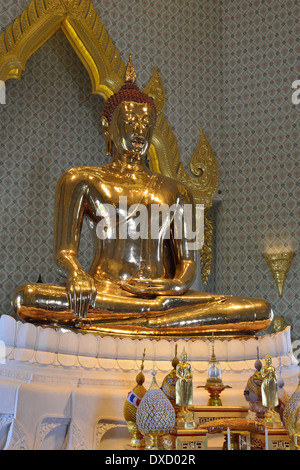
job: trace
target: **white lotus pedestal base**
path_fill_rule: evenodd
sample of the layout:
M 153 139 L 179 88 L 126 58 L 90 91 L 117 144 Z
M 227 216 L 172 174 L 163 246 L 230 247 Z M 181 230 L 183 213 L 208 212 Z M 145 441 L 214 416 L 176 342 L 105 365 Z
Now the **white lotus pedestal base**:
M 125 445 L 130 443 L 131 437 L 123 416 L 123 406 L 128 393 L 135 385 L 135 378 L 140 369 L 143 352 L 146 348 L 144 372 L 146 378 L 145 387 L 150 387 L 154 360 L 157 373 L 156 378 L 159 385 L 170 370 L 176 343 L 179 357 L 184 347 L 193 370 L 194 405 L 207 406 L 208 393 L 197 386 L 205 384 L 208 362 L 211 356 L 211 345 L 209 340 L 184 341 L 118 339 L 110 337 L 101 337 L 91 334 L 77 334 L 71 331 L 46 329 L 17 321 L 6 315 L 1 315 L 0 322 L 0 449 L 124 449 Z M 223 407 L 248 406 L 243 394 L 248 379 L 254 372 L 258 346 L 261 360 L 269 352 L 272 357 L 272 364 L 278 369 L 280 357 L 286 392 L 292 394 L 297 387 L 299 370 L 297 361 L 291 353 L 290 327 L 281 333 L 245 340 L 215 340 L 215 354 L 221 365 L 223 382 L 231 386 L 222 393 Z

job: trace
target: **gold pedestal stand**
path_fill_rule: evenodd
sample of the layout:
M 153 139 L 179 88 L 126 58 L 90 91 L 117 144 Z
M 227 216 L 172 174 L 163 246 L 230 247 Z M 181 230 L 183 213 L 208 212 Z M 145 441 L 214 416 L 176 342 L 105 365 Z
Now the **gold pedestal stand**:
M 188 429 L 193 429 L 196 427 L 196 423 L 194 417 L 194 413 L 188 410 L 181 410 L 177 412 L 176 424 L 176 428 L 179 429 L 183 428 Z
M 207 380 L 204 386 L 198 386 L 198 388 L 203 388 L 208 391 L 209 395 L 208 406 L 222 406 L 222 402 L 220 396 L 223 390 L 224 390 L 228 388 L 232 388 L 231 386 L 223 384 L 222 380 L 218 379 L 207 379 Z
M 158 434 L 154 433 L 150 435 L 148 435 L 149 441 L 146 446 L 145 449 L 148 450 L 164 450 L 164 447 L 162 442 L 161 439 L 164 434 L 156 433 Z
M 144 449 L 145 447 L 145 441 L 144 437 L 140 432 L 135 421 L 127 421 L 127 426 L 129 431 L 132 435 L 130 446 L 131 447 L 138 449 Z
M 286 430 L 282 428 L 272 428 L 268 429 L 268 450 L 291 450 L 293 447 L 293 443 Z M 251 450 L 266 450 L 266 442 L 265 435 L 261 434 L 251 433 Z
M 171 436 L 175 438 L 175 450 L 208 450 L 207 439 L 207 434 L 205 430 L 197 428 L 188 430 L 189 429 L 181 429 L 177 428 L 172 431 Z
M 196 406 L 194 405 L 189 408 L 194 414 L 195 418 L 199 424 L 204 424 L 216 419 L 237 418 L 246 418 L 249 412 L 249 408 L 246 406 L 240 406 L 236 407 L 232 406 L 213 406 L 215 407 L 204 405 L 206 406 Z
M 225 386 L 223 384 L 219 385 L 208 385 L 204 386 L 205 390 L 207 390 L 209 394 L 208 406 L 222 406 L 222 402 L 220 396 L 221 392 L 225 389 L 228 388 L 232 388 L 229 386 Z
M 265 414 L 263 421 L 263 424 L 268 428 L 282 428 L 282 426 L 280 416 L 275 410 L 268 410 Z

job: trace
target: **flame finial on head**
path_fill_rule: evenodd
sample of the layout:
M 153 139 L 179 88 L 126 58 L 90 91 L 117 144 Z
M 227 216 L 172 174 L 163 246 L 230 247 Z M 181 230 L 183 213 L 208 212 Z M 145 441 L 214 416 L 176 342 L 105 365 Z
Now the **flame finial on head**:
M 125 83 L 135 83 L 136 79 L 136 74 L 133 65 L 132 60 L 132 56 L 130 53 L 128 63 L 126 67 L 124 79 Z

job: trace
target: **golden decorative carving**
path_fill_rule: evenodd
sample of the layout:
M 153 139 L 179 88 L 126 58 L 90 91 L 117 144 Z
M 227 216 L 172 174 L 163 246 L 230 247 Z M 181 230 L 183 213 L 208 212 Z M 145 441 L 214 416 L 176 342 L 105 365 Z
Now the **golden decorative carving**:
M 100 95 L 106 100 L 121 87 L 124 82 L 125 65 L 94 8 L 92 0 L 32 0 L 29 5 L 0 36 L 0 80 L 5 81 L 10 78 L 20 79 L 28 58 L 52 36 L 57 30 L 61 28 L 89 74 L 92 85 L 92 92 Z M 180 181 L 188 185 L 191 189 L 196 203 L 203 203 L 205 207 L 205 232 L 204 245 L 201 251 L 202 273 L 204 283 L 206 283 L 210 270 L 212 255 L 211 245 L 212 235 L 212 225 L 209 219 L 208 211 L 212 203 L 212 198 L 217 186 L 217 167 L 215 157 L 208 141 L 201 130 L 199 143 L 190 161 L 190 174 L 184 169 L 181 158 L 176 136 L 163 113 L 166 99 L 163 84 L 157 69 L 154 69 L 152 77 L 145 89 L 146 93 L 154 99 L 159 115 L 151 146 L 149 151 L 150 165 L 153 170 Z
M 20 78 L 22 72 L 29 57 L 57 31 L 60 27 L 86 68 L 91 78 L 93 93 L 100 94 L 105 100 L 123 84 L 125 66 L 95 10 L 93 3 L 89 0 L 32 0 L 28 7 L 15 20 L 0 37 L 0 80 L 5 81 L 9 78 Z
M 145 87 L 144 92 L 151 97 L 152 97 L 155 103 L 157 110 L 158 114 L 159 114 L 163 111 L 165 104 L 166 100 L 165 95 L 163 84 L 160 76 L 156 68 L 155 67 L 151 78 L 147 86 Z
M 209 216 L 209 212 L 210 206 L 204 210 L 204 242 L 203 246 L 200 251 L 201 270 L 203 283 L 206 284 L 211 271 L 212 253 L 212 247 L 213 243 L 212 239 L 213 235 L 213 226 L 211 220 Z
M 211 204 L 211 199 L 214 194 L 217 187 L 218 179 L 217 166 L 214 154 L 208 140 L 201 129 L 200 132 L 200 138 L 198 146 L 194 152 L 189 164 L 192 174 L 199 178 L 195 182 L 193 177 L 187 178 L 191 181 L 193 178 L 193 183 L 195 187 L 195 191 L 197 192 L 197 198 L 208 206 Z

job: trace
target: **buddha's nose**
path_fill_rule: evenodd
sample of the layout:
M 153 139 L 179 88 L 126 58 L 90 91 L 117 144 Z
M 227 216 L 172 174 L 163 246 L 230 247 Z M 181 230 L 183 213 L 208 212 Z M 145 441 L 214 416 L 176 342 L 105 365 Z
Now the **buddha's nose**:
M 141 122 L 140 121 L 136 121 L 134 128 L 135 133 L 139 135 L 142 135 L 143 133 L 143 127 Z

